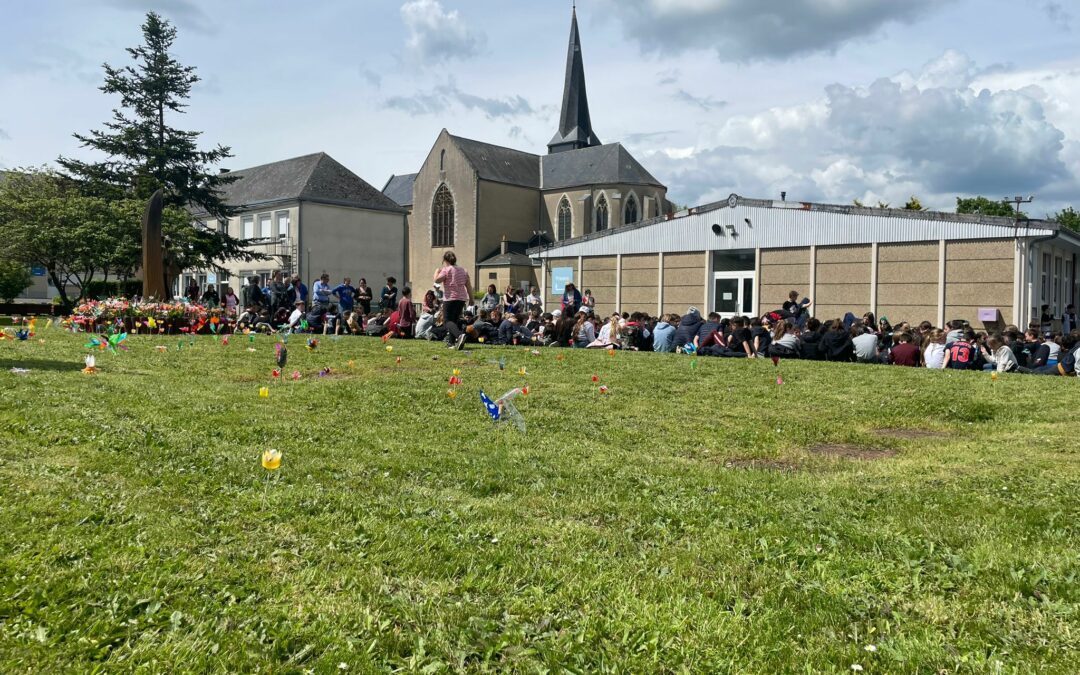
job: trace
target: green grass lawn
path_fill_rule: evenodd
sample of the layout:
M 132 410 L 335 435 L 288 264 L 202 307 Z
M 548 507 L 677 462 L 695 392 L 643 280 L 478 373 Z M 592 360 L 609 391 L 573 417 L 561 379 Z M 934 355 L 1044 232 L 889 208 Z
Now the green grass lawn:
M 1080 625 L 1080 478 L 1077 417 L 1080 383 L 1073 379 L 977 374 L 815 363 L 722 360 L 664 355 L 481 347 L 455 353 L 429 343 L 395 342 L 392 354 L 372 339 L 325 340 L 312 352 L 294 337 L 285 376 L 299 368 L 301 380 L 271 383 L 272 340 L 237 337 L 226 347 L 205 336 L 177 351 L 177 338 L 131 337 L 129 353 L 98 354 L 99 375 L 81 375 L 85 338 L 52 330 L 29 342 L 0 341 L 0 672 L 144 671 L 385 671 L 850 672 L 854 664 L 869 672 L 1077 672 Z M 498 394 L 527 382 L 531 393 L 517 402 L 528 423 L 528 435 L 490 423 L 476 391 Z M 258 457 L 268 447 L 283 451 L 283 465 L 268 483 Z M 455 399 L 447 397 L 447 381 L 456 366 L 465 380 Z

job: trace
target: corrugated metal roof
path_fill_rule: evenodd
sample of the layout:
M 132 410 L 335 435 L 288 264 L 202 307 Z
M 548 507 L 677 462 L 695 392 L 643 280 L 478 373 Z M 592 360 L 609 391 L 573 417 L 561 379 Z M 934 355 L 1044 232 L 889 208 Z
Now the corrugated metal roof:
M 1019 229 L 1014 220 L 1009 218 L 840 206 L 834 205 L 745 199 L 734 195 L 729 200 L 683 211 L 672 219 L 660 218 L 560 242 L 544 250 L 543 256 L 587 256 L 642 253 L 773 248 L 948 240 L 992 239 L 1048 235 L 1059 228 L 1056 224 L 1043 221 L 1021 221 Z M 539 256 L 540 249 L 533 248 L 528 253 Z M 714 233 L 713 225 L 721 226 L 721 234 Z

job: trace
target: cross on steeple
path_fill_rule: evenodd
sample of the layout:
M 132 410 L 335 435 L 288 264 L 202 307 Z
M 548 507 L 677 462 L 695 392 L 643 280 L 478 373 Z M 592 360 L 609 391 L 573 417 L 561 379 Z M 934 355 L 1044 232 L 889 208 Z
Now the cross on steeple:
M 574 1 L 563 97 L 559 129 L 548 145 L 549 154 L 601 145 L 600 141 L 593 133 L 587 98 L 580 39 L 576 14 L 576 3 Z

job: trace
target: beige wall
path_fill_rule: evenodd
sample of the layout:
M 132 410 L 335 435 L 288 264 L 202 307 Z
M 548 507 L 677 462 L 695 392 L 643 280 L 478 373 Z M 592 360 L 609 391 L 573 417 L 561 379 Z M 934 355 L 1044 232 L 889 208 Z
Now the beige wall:
M 969 321 L 973 326 L 981 327 L 978 317 L 978 308 L 997 308 L 1007 322 L 1012 318 L 1015 243 L 1011 240 L 993 240 L 989 241 L 955 241 L 946 243 L 945 288 L 945 321 L 960 319 Z
M 557 233 L 557 222 L 558 206 L 564 196 L 569 199 L 572 210 L 572 224 L 573 238 L 594 232 L 595 219 L 594 214 L 595 203 L 600 194 L 604 194 L 608 202 L 609 210 L 609 228 L 622 226 L 626 201 L 630 194 L 634 195 L 638 205 L 639 221 L 647 219 L 650 215 L 645 211 L 646 197 L 654 199 L 661 215 L 666 201 L 666 189 L 661 187 L 619 184 L 558 191 L 548 191 L 543 194 L 543 212 L 541 216 L 552 233 Z
M 499 252 L 500 243 L 504 237 L 509 241 L 526 242 L 533 236 L 533 232 L 543 223 L 540 218 L 540 199 L 538 190 L 480 180 L 479 185 L 479 199 L 475 256 L 477 263 Z
M 810 296 L 810 247 L 800 248 L 766 249 L 761 251 L 760 266 L 758 273 L 759 284 L 758 289 L 759 305 L 763 313 L 781 307 L 788 299 L 790 291 L 795 290 L 802 296 Z
M 892 244 L 880 244 L 878 250 L 877 316 L 889 318 L 890 322 L 908 321 L 914 325 L 924 320 L 937 324 L 939 261 L 939 242 L 929 242 Z
M 818 247 L 816 250 L 817 262 L 814 296 L 814 314 L 817 318 L 825 320 L 842 317 L 844 313 L 850 311 L 859 314 L 869 309 L 871 297 L 870 285 L 871 273 L 871 245 L 858 245 L 852 246 Z
M 695 306 L 707 314 L 708 310 L 705 300 L 707 291 L 706 278 L 707 256 L 712 253 L 694 252 L 690 253 L 665 253 L 663 263 L 664 275 L 663 312 L 683 315 L 689 306 Z
M 324 272 L 329 274 L 332 282 L 337 283 L 348 275 L 355 284 L 360 277 L 365 277 L 369 285 L 376 289 L 380 288 L 386 276 L 395 276 L 400 287 L 404 285 L 405 269 L 405 214 L 375 211 L 305 202 L 300 208 L 302 246 L 304 250 L 304 267 L 308 265 L 308 252 L 310 248 L 310 267 L 305 278 L 305 283 L 311 284 L 315 278 Z
M 495 284 L 499 294 L 503 293 L 507 285 L 512 285 L 516 290 L 521 288 L 521 282 L 529 282 L 530 288 L 538 284 L 538 277 L 541 269 L 537 267 L 515 266 L 507 266 L 489 267 L 485 266 L 478 269 L 479 280 L 475 285 L 476 290 L 486 291 L 488 284 Z
M 430 288 L 434 272 L 441 264 L 442 257 L 448 248 L 432 247 L 431 228 L 431 206 L 436 190 L 441 184 L 446 183 L 454 198 L 455 214 L 455 236 L 452 249 L 456 252 L 459 263 L 475 278 L 476 250 L 475 227 L 477 211 L 477 181 L 475 172 L 444 129 L 437 139 L 415 180 L 413 210 L 408 232 L 409 250 L 408 258 L 409 270 L 408 278 L 418 289 Z M 440 170 L 440 154 L 446 150 L 445 170 Z
M 654 253 L 644 255 L 624 255 L 621 259 L 621 291 L 620 295 L 621 311 L 631 312 L 640 311 L 655 314 L 657 309 L 659 276 L 658 272 L 659 256 Z
M 586 289 L 590 290 L 596 301 L 594 311 L 601 316 L 608 315 L 615 310 L 616 280 L 616 256 L 598 256 L 582 258 L 582 284 L 581 289 L 583 296 Z

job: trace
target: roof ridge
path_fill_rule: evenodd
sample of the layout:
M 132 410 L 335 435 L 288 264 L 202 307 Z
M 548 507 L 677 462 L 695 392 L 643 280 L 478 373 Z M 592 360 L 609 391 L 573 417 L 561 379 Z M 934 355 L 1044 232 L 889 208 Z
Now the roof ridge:
M 541 155 L 536 154 L 514 148 L 508 146 L 504 146 L 452 134 L 448 134 L 450 138 L 456 141 L 464 141 L 477 144 L 504 150 L 506 150 L 535 157 L 540 157 Z
M 259 169 L 270 166 L 317 156 L 321 155 L 328 156 L 325 151 L 319 151 L 310 153 L 280 160 L 269 162 L 240 169 L 227 171 L 226 173 L 237 173 Z

